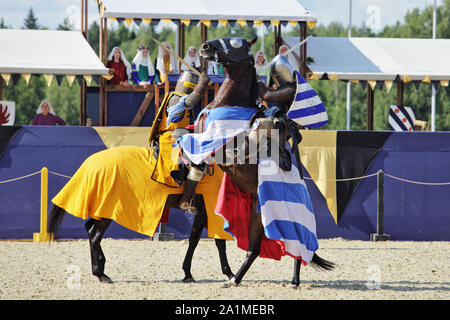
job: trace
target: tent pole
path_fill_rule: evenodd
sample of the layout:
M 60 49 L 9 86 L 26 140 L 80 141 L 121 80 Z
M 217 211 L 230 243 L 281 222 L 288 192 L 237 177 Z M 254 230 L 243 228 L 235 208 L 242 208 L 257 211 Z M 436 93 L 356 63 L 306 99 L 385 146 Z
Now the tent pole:
M 3 78 L 0 77 L 0 100 L 3 100 Z
M 104 84 L 102 80 L 101 81 L 101 82 L 99 90 L 99 126 L 103 126 L 104 124 Z M 105 63 L 104 58 L 104 52 L 103 44 L 104 46 L 103 35 L 103 18 L 100 18 L 99 35 L 99 57 L 102 62 Z
M 373 130 L 374 126 L 373 127 L 374 118 L 373 120 L 374 114 L 374 91 L 368 83 L 367 85 L 367 130 Z
M 431 107 L 431 131 L 435 132 L 435 123 L 436 103 L 436 90 L 433 84 L 432 87 Z M 433 8 L 432 27 L 432 39 L 436 39 L 436 0 L 434 0 Z
M 300 47 L 299 66 L 300 70 L 299 70 L 303 77 L 306 78 L 306 70 L 307 62 L 306 64 L 307 56 L 307 42 Z M 306 39 L 307 35 L 307 27 L 306 22 L 302 22 L 301 24 L 300 22 L 300 42 Z
M 404 82 L 397 82 L 397 92 L 396 105 L 399 106 L 404 106 Z

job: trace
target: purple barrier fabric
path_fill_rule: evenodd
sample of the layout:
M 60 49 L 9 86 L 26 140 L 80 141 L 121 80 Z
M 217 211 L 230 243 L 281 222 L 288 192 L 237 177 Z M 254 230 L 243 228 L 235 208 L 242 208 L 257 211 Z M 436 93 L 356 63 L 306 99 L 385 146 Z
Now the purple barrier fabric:
M 23 126 L 5 149 L 0 159 L 0 181 L 16 178 L 39 171 L 45 166 L 52 172 L 71 176 L 88 156 L 106 148 L 95 130 L 89 127 L 55 127 Z M 450 186 L 432 186 L 407 183 L 385 176 L 385 233 L 389 234 L 393 240 L 405 240 L 450 241 Z M 366 174 L 374 173 L 381 169 L 388 174 L 410 180 L 429 182 L 450 182 L 450 132 L 424 132 L 408 133 L 394 132 L 379 151 Z M 341 237 L 347 239 L 369 240 L 370 234 L 376 232 L 377 189 L 376 177 L 364 179 L 354 193 L 338 224 L 335 224 L 322 196 L 312 181 L 306 180 L 315 211 L 317 224 L 317 234 L 319 238 Z M 34 232 L 39 232 L 40 208 L 40 174 L 21 180 L 0 184 L 0 239 L 31 239 Z M 174 233 L 176 239 L 188 239 L 194 216 L 172 208 L 166 232 Z M 83 221 L 68 214 L 64 218 L 58 238 L 86 238 Z M 105 236 L 115 238 L 149 238 L 112 222 Z M 49 173 L 48 193 L 49 211 L 52 205 L 50 201 L 69 179 Z M 354 132 L 363 138 L 364 132 Z

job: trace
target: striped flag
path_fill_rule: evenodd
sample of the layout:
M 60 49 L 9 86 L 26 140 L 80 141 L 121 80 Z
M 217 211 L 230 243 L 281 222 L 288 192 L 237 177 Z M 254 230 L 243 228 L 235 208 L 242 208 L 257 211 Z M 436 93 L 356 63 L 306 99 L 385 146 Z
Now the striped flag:
M 297 168 L 293 165 L 291 171 L 278 170 L 278 165 L 271 159 L 265 159 L 259 161 L 258 170 L 258 211 L 261 213 L 262 221 L 267 238 L 281 241 L 284 253 L 296 258 L 301 258 L 304 265 L 308 264 L 312 259 L 315 252 L 318 248 L 318 242 L 316 234 L 316 223 L 312 203 L 305 182 L 301 179 Z
M 288 111 L 287 116 L 300 125 L 307 127 L 320 127 L 328 123 L 328 119 L 326 110 L 320 98 L 316 92 L 304 78 L 295 70 L 297 77 L 297 92 L 293 103 Z
M 389 125 L 391 130 L 396 131 L 410 131 L 410 132 L 414 131 L 415 116 L 414 113 L 410 107 L 405 107 L 401 106 L 391 105 L 389 115 Z

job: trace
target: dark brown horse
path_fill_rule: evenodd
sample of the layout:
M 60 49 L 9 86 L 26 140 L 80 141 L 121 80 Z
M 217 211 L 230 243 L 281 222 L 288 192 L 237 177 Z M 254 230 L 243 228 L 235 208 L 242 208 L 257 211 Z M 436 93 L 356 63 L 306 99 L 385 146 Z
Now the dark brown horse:
M 251 41 L 238 38 L 222 38 L 224 39 L 211 40 L 204 43 L 200 49 L 200 53 L 203 58 L 215 61 L 222 64 L 226 67 L 228 73 L 226 78 L 219 90 L 215 99 L 206 108 L 210 109 L 228 106 L 243 107 L 253 107 L 257 108 L 258 86 L 251 46 L 256 42 L 256 38 Z M 232 165 L 220 166 L 229 176 L 236 185 L 243 190 L 251 194 L 252 201 L 249 234 L 249 244 L 245 261 L 244 262 L 234 277 L 227 282 L 224 286 L 226 287 L 239 284 L 255 259 L 259 256 L 261 248 L 261 242 L 264 234 L 264 230 L 261 218 L 261 214 L 256 211 L 258 177 L 257 164 L 242 164 L 238 165 Z M 321 258 L 315 253 L 310 264 L 314 267 L 324 270 L 333 270 L 334 264 Z M 301 260 L 296 258 L 294 265 L 294 275 L 292 281 L 292 286 L 297 287 L 300 281 L 299 279 Z

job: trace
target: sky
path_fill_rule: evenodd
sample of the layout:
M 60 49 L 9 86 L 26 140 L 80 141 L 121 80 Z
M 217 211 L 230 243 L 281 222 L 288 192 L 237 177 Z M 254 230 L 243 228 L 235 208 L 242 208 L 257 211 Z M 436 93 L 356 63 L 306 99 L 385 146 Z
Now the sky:
M 327 25 L 331 22 L 337 21 L 347 26 L 349 22 L 349 2 L 352 1 L 352 25 L 356 26 L 360 26 L 364 23 L 375 31 L 380 30 L 387 25 L 393 25 L 398 21 L 402 22 L 403 18 L 407 11 L 416 8 L 424 9 L 422 8 L 432 5 L 434 0 L 297 0 L 302 6 L 306 8 L 319 19 L 317 23 Z M 3 18 L 7 26 L 17 29 L 21 27 L 30 7 L 32 7 L 38 19 L 39 24 L 50 29 L 56 29 L 59 23 L 60 25 L 67 16 L 72 22 L 78 30 L 80 25 L 80 0 L 0 0 L 0 18 Z M 95 0 L 88 0 L 89 15 L 88 20 L 89 24 L 98 19 L 98 10 Z M 245 1 L 255 1 L 257 4 L 257 0 L 242 0 Z M 438 6 L 442 0 L 437 0 Z

